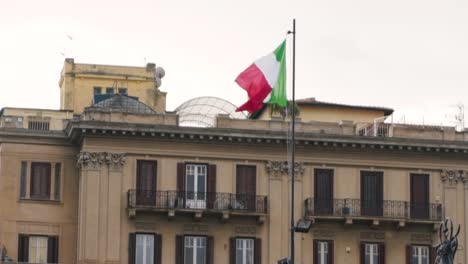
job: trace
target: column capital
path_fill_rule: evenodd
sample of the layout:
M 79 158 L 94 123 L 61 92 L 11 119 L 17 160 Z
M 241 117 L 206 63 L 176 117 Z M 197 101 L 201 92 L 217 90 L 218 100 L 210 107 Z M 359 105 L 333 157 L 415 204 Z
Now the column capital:
M 121 153 L 99 152 L 91 152 L 81 151 L 77 156 L 77 167 L 84 169 L 100 169 L 101 165 L 105 164 L 111 168 L 122 168 L 125 162 L 125 153 Z
M 287 161 L 266 161 L 265 164 L 265 168 L 270 178 L 277 179 L 281 179 L 282 176 L 288 176 L 290 173 L 290 167 Z M 295 162 L 294 171 L 295 178 L 299 178 L 304 175 L 305 167 L 303 162 Z
M 441 173 L 441 179 L 444 184 L 451 185 L 455 185 L 459 182 L 466 183 L 468 182 L 468 171 L 459 169 L 443 169 Z

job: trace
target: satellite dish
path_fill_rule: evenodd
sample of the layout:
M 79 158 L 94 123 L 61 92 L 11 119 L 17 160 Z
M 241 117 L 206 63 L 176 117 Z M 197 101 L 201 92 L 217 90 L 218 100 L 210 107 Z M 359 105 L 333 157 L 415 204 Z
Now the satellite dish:
M 161 67 L 157 67 L 154 74 L 155 84 L 156 88 L 159 88 L 162 84 L 162 80 L 161 80 L 165 75 L 165 70 Z

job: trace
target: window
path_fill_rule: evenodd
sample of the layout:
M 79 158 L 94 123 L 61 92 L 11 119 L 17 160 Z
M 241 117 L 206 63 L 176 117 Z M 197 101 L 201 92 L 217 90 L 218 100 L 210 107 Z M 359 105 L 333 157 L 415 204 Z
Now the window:
M 31 235 L 19 234 L 18 249 L 18 262 L 37 263 L 58 263 L 58 253 L 59 245 L 57 236 Z
M 236 240 L 236 264 L 254 264 L 254 239 L 250 239 L 238 238 Z
M 33 236 L 29 237 L 29 257 L 28 261 L 32 263 L 47 263 L 47 244 L 48 240 L 47 237 L 39 236 Z
M 206 237 L 185 236 L 184 241 L 184 264 L 205 264 L 206 262 Z
M 427 246 L 412 246 L 412 264 L 429 264 L 429 247 Z
M 136 234 L 136 256 L 135 263 L 138 264 L 154 263 L 154 235 L 148 234 Z
M 161 235 L 153 233 L 129 233 L 129 245 L 128 264 L 161 264 L 162 248 L 162 239 Z
M 102 88 L 98 86 L 95 86 L 93 89 L 93 94 L 96 95 L 100 95 L 102 92 Z
M 319 264 L 333 264 L 334 246 L 334 242 L 330 240 L 314 240 L 314 263 Z
M 378 248 L 378 244 L 365 244 L 365 264 L 380 264 L 379 261 L 379 255 Z
M 206 192 L 207 170 L 207 165 L 193 164 L 187 164 L 186 167 L 186 189 L 185 187 L 186 193 L 186 206 L 189 208 L 206 208 Z
M 113 94 L 114 92 L 114 88 L 112 87 L 107 87 L 106 90 L 106 94 Z
M 118 88 L 118 93 L 122 95 L 127 95 L 127 88 Z
M 30 183 L 31 181 L 30 190 L 30 197 L 33 199 L 50 199 L 50 191 L 51 169 L 51 163 L 45 163 L 33 162 L 31 165 L 31 172 Z
M 21 199 L 44 200 L 52 200 L 59 201 L 61 198 L 61 180 L 62 174 L 61 172 L 62 168 L 61 163 L 35 162 L 22 161 L 20 171 L 20 178 L 19 195 Z

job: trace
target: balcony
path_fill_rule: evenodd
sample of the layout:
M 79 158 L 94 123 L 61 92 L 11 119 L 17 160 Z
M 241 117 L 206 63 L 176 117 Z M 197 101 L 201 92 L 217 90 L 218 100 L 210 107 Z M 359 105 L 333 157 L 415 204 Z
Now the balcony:
M 175 191 L 162 191 L 134 190 L 128 190 L 128 208 L 130 217 L 135 216 L 137 212 L 149 211 L 158 212 L 167 212 L 169 217 L 174 217 L 176 213 L 193 213 L 196 218 L 201 218 L 203 214 L 217 214 L 221 216 L 223 220 L 227 220 L 231 216 L 255 216 L 259 222 L 263 222 L 267 213 L 268 203 L 266 196 L 242 194 L 219 193 L 201 192 Z
M 378 225 L 380 221 L 392 221 L 397 222 L 399 227 L 403 227 L 406 222 L 413 223 L 425 223 L 432 224 L 439 223 L 443 218 L 443 209 L 441 204 L 414 204 L 404 201 L 397 201 L 385 200 L 381 203 L 374 201 L 363 201 L 359 199 L 332 199 L 318 200 L 314 198 L 307 198 L 304 204 L 305 216 L 315 219 L 335 219 L 337 220 L 344 219 L 347 224 L 352 224 L 353 220 L 372 220 L 374 225 Z

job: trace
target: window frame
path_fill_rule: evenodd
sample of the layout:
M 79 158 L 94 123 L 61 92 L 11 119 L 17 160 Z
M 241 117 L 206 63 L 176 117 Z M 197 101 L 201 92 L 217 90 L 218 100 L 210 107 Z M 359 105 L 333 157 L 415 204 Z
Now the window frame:
M 156 239 L 157 234 L 156 233 L 146 232 L 135 232 L 135 256 L 134 263 L 137 263 L 138 247 L 137 240 L 137 236 L 140 235 L 152 236 L 153 238 L 153 244 L 152 248 L 153 252 L 153 263 L 156 257 L 155 246 L 157 242 Z
M 93 95 L 101 95 L 102 93 L 102 87 L 100 86 L 94 86 L 93 89 Z
M 379 259 L 381 252 L 379 252 L 379 245 L 381 245 L 381 243 L 375 242 L 364 242 L 364 262 L 362 263 L 366 263 L 366 259 L 368 255 L 367 252 L 367 246 L 369 245 L 375 246 L 376 251 L 374 252 L 370 252 L 370 255 L 369 264 L 382 264 L 380 263 L 379 263 Z M 372 263 L 374 262 L 372 257 L 374 256 L 374 253 L 377 259 L 377 263 Z
M 114 94 L 115 93 L 115 89 L 112 87 L 106 87 L 106 93 L 104 94 Z
M 184 240 L 183 249 L 183 253 L 184 257 L 183 258 L 183 262 L 184 264 L 188 262 L 186 262 L 187 254 L 185 253 L 186 251 L 186 239 L 189 238 L 196 238 L 200 239 L 201 238 L 205 241 L 203 249 L 204 255 L 204 257 L 205 263 L 197 263 L 196 256 L 197 258 L 197 254 L 196 253 L 198 248 L 194 246 L 192 247 L 191 248 L 193 253 L 193 259 L 191 259 L 195 261 L 195 264 L 204 264 L 208 263 L 208 259 L 209 257 L 207 253 L 208 249 L 208 236 L 204 235 L 195 235 L 189 234 L 191 235 L 185 235 L 183 236 Z
M 128 90 L 127 88 L 119 87 L 121 88 L 117 88 L 117 93 L 121 95 L 128 95 Z
M 45 258 L 46 262 L 44 263 L 47 263 L 49 247 L 48 242 L 49 236 L 43 235 L 28 235 L 28 262 L 33 263 L 42 263 L 35 260 L 34 261 L 30 258 L 31 254 L 31 240 L 34 238 L 40 238 L 45 239 Z M 37 257 L 37 247 L 36 249 L 36 259 Z
M 208 163 L 190 163 L 188 162 L 184 164 L 184 170 L 185 172 L 184 177 L 185 187 L 184 185 L 185 195 L 185 204 L 191 208 L 206 209 L 208 201 L 208 177 L 210 167 Z M 195 169 L 193 177 L 194 177 L 194 186 L 193 191 L 188 190 L 188 166 L 193 166 L 196 168 L 200 166 L 205 166 L 204 181 L 204 192 L 199 192 L 198 181 L 198 177 L 200 177 L 196 169 Z M 204 193 L 202 200 L 198 197 L 200 193 Z M 194 197 L 190 199 L 191 195 Z
M 18 173 L 19 171 L 18 180 L 19 184 L 18 185 L 17 192 L 18 201 L 27 201 L 61 203 L 63 198 L 63 187 L 65 182 L 63 160 L 35 160 L 21 160 L 19 163 Z M 45 163 L 50 164 L 49 194 L 47 198 L 44 199 L 31 196 L 32 170 L 32 163 Z M 61 173 L 58 176 L 58 183 L 55 181 L 57 180 L 56 173 Z M 56 169 L 57 164 L 61 169 Z M 57 197 L 56 191 L 59 192 Z
M 235 257 L 235 264 L 238 264 L 237 253 L 237 240 L 251 240 L 252 244 L 252 249 L 251 247 L 252 252 L 251 256 L 252 256 L 251 262 L 249 263 L 256 264 L 255 263 L 255 242 L 257 238 L 255 237 L 250 237 L 236 236 L 238 237 L 234 237 L 235 241 L 235 253 L 234 251 Z M 246 255 L 247 250 L 248 249 L 244 247 L 242 251 L 244 256 L 245 255 Z M 246 264 L 250 262 L 247 261 L 247 263 L 243 262 L 244 258 L 241 263 L 240 261 L 240 264 Z
M 313 253 L 314 263 L 317 262 L 317 264 L 321 263 L 320 259 L 319 261 L 320 256 L 319 252 L 321 252 L 319 247 L 320 243 L 325 243 L 327 244 L 326 255 L 324 256 L 325 260 L 325 264 L 333 264 L 334 262 L 334 240 L 320 239 L 315 239 L 313 240 L 314 246 Z
M 428 264 L 431 263 L 431 254 L 432 246 L 427 244 L 410 244 L 411 248 L 411 256 L 410 254 L 411 263 L 415 264 L 419 264 L 419 260 L 418 263 L 413 263 L 413 251 L 415 247 L 423 248 L 423 247 L 427 248 L 427 262 Z

